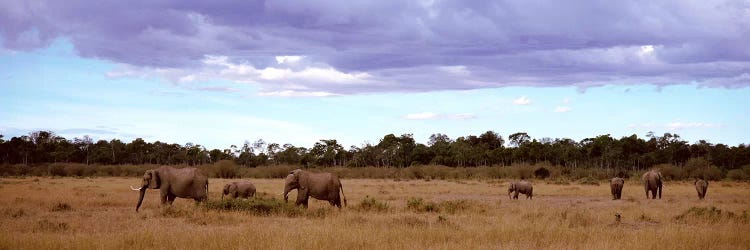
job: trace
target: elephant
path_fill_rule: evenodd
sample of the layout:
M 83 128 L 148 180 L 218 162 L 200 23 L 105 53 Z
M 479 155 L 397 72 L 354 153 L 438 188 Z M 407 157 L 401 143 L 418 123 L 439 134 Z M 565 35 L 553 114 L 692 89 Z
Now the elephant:
M 288 193 L 292 190 L 297 189 L 297 197 L 295 205 L 303 205 L 306 209 L 308 205 L 308 199 L 311 195 L 315 199 L 328 201 L 332 205 L 341 208 L 341 198 L 338 193 L 340 189 L 344 207 L 348 204 L 343 189 L 343 187 L 337 175 L 330 173 L 316 173 L 297 169 L 291 171 L 285 179 L 285 185 L 283 194 L 285 202 L 288 201 Z
M 651 192 L 651 198 L 656 200 L 657 190 L 659 199 L 661 199 L 662 193 L 663 177 L 660 172 L 655 170 L 651 170 L 651 171 L 644 173 L 642 177 L 642 181 L 643 181 L 647 199 L 649 198 L 649 192 Z
M 694 183 L 696 189 L 699 197 L 699 199 L 704 199 L 707 192 L 708 184 L 709 184 L 708 181 L 702 179 L 696 178 L 696 179 Z
M 248 181 L 241 181 L 239 182 L 234 182 L 226 184 L 223 189 L 222 194 L 222 200 L 226 194 L 227 195 L 232 198 L 246 198 L 253 197 L 256 191 L 255 185 Z
M 611 193 L 613 197 L 613 200 L 616 200 L 621 199 L 621 195 L 624 184 L 624 179 L 619 177 L 615 177 L 610 180 Z
M 518 199 L 519 193 L 525 194 L 527 198 L 528 199 L 532 199 L 533 193 L 533 188 L 531 183 L 527 181 L 523 180 L 519 181 L 511 182 L 508 188 L 508 192 L 509 198 L 514 199 Z M 514 194 L 512 198 L 511 197 L 511 193 L 513 193 Z
M 160 189 L 161 205 L 167 204 L 171 205 L 176 198 L 192 198 L 197 202 L 201 202 L 207 200 L 208 194 L 208 177 L 198 169 L 194 168 L 175 168 L 168 166 L 163 166 L 156 169 L 147 170 L 143 176 L 141 187 L 137 189 L 131 186 L 132 190 L 140 191 L 139 199 L 136 208 L 137 213 L 143 200 L 147 188 L 156 189 Z

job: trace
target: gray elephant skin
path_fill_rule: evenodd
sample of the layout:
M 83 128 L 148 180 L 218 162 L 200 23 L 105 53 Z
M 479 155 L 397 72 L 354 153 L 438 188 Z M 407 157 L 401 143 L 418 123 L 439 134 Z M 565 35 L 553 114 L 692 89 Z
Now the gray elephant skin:
M 237 182 L 232 182 L 225 185 L 222 192 L 222 200 L 226 194 L 228 196 L 231 198 L 248 198 L 253 197 L 256 191 L 255 185 L 248 181 L 241 181 Z
M 533 187 L 531 183 L 527 181 L 523 180 L 519 181 L 511 182 L 508 188 L 508 194 L 510 199 L 511 197 L 511 193 L 513 193 L 513 195 L 512 199 L 518 199 L 519 193 L 524 194 L 525 194 L 527 199 L 532 199 L 533 195 Z
M 651 192 L 651 198 L 655 200 L 658 192 L 658 196 L 661 200 L 662 193 L 663 181 L 663 177 L 661 173 L 652 169 L 651 171 L 644 173 L 642 177 L 642 181 L 643 181 L 647 199 L 649 198 L 649 192 Z
M 694 183 L 695 187 L 699 197 L 699 199 L 704 199 L 707 192 L 708 185 L 708 181 L 701 179 L 696 179 Z
M 136 208 L 137 213 L 141 205 L 147 189 L 160 189 L 161 205 L 171 205 L 176 198 L 192 198 L 197 202 L 206 201 L 208 193 L 208 179 L 206 175 L 196 168 L 175 168 L 166 166 L 155 169 L 147 170 L 143 176 L 141 187 L 137 189 L 131 186 L 131 189 L 140 191 L 139 199 Z
M 308 205 L 308 200 L 311 195 L 315 199 L 328 201 L 332 205 L 341 208 L 342 196 L 344 206 L 346 206 L 346 200 L 342 185 L 337 175 L 330 173 L 316 173 L 298 169 L 297 169 L 290 172 L 286 178 L 283 196 L 285 201 L 288 201 L 288 193 L 292 190 L 297 189 L 297 198 L 295 204 L 298 205 L 303 205 L 306 209 Z M 341 196 L 339 195 L 339 191 L 341 192 Z
M 621 199 L 621 196 L 622 190 L 624 186 L 624 179 L 619 177 L 615 177 L 610 180 L 611 193 L 613 197 L 613 200 L 617 200 Z

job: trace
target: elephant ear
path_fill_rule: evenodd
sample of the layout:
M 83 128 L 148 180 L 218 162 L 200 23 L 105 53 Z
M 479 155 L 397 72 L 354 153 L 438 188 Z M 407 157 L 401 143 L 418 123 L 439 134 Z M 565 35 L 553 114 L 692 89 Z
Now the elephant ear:
M 225 187 L 224 185 L 222 193 L 226 195 L 227 193 L 228 195 L 229 189 L 229 188 L 231 184 L 225 184 Z
M 161 181 L 160 176 L 158 171 L 153 170 L 149 170 L 150 172 L 151 178 L 149 182 L 149 188 L 155 189 L 159 189 L 161 184 Z

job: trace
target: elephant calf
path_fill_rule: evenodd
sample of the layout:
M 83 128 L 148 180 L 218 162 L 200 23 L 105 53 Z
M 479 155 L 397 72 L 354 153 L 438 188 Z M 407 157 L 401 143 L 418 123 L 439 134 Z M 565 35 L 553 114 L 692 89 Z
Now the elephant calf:
M 232 198 L 248 198 L 253 197 L 256 191 L 255 185 L 248 181 L 241 181 L 239 182 L 234 182 L 226 184 L 223 189 L 222 194 L 222 200 L 226 194 L 227 195 Z
M 696 189 L 699 197 L 699 199 L 704 199 L 707 192 L 708 185 L 708 181 L 701 179 L 696 179 L 694 183 Z
M 288 193 L 292 190 L 297 189 L 297 196 L 296 205 L 303 205 L 306 209 L 308 205 L 308 198 L 311 196 L 319 200 L 326 200 L 332 205 L 341 208 L 341 198 L 343 197 L 344 206 L 346 206 L 346 199 L 343 191 L 343 187 L 339 179 L 335 174 L 329 173 L 316 173 L 298 169 L 291 171 L 285 180 L 285 186 L 283 195 L 285 201 L 288 201 Z M 339 196 L 339 191 L 341 192 L 341 196 Z
M 610 183 L 611 191 L 613 198 L 613 200 L 616 200 L 621 199 L 621 195 L 624 184 L 624 179 L 619 177 L 616 177 L 611 179 Z
M 533 193 L 533 188 L 531 183 L 527 181 L 523 180 L 519 181 L 511 182 L 508 188 L 508 194 L 510 199 L 511 197 L 511 193 L 513 193 L 513 195 L 512 199 L 518 199 L 519 193 L 524 194 L 526 195 L 527 199 L 532 199 Z

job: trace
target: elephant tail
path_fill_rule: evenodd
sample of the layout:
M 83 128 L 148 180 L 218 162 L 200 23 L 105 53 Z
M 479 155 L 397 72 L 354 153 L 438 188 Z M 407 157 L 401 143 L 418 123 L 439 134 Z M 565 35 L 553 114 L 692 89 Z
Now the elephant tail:
M 347 205 L 347 200 L 344 194 L 343 186 L 341 183 L 339 186 L 343 199 L 343 201 L 345 208 Z

